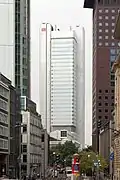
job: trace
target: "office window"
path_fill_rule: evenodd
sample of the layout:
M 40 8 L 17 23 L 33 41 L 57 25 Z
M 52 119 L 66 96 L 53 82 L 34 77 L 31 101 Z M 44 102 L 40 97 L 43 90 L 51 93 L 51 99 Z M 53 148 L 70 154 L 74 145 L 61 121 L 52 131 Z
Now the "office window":
M 108 13 L 108 9 L 105 9 L 105 13 Z
M 102 32 L 102 29 L 99 29 L 99 32 Z
M 113 42 L 110 44 L 113 46 L 115 46 L 115 43 Z
M 115 26 L 115 23 L 112 23 L 112 26 Z
M 113 56 L 114 55 L 116 54 L 116 50 L 115 49 L 111 49 L 110 52 Z
M 41 141 L 44 142 L 44 134 L 42 134 Z
M 99 99 L 102 99 L 101 95 L 100 97 L 99 95 Z
M 99 13 L 102 13 L 102 9 L 99 9 Z
M 106 34 L 108 31 L 108 29 L 105 29 Z
M 99 107 L 100 106 L 103 104 L 99 103 Z
M 99 19 L 102 19 L 102 16 L 99 16 Z
M 108 19 L 108 16 L 105 16 L 105 19 Z
M 105 23 L 105 26 L 108 26 L 108 23 Z
M 111 86 L 115 86 L 115 82 L 111 82 Z
M 115 11 L 116 10 L 112 9 L 112 13 L 115 13 Z
M 110 62 L 114 62 L 116 58 L 116 56 L 115 55 L 111 55 L 110 58 Z
M 99 108 L 99 112 L 102 112 L 101 108 L 100 110 Z
M 102 26 L 102 23 L 99 23 L 99 26 Z
M 105 116 L 105 119 L 108 119 L 108 116 Z
M 23 155 L 23 162 L 26 163 L 27 161 L 27 155 Z
M 105 106 L 108 106 L 108 103 L 105 103 Z
M 27 145 L 23 145 L 22 148 L 22 152 L 26 153 L 27 151 Z
M 108 36 L 105 36 L 105 39 L 108 39 Z
M 105 93 L 108 93 L 108 90 L 105 90 Z
M 61 137 L 67 137 L 67 131 L 61 131 Z
M 101 119 L 103 117 L 99 116 L 98 119 Z
M 105 96 L 105 99 L 108 99 L 108 96 Z
M 115 78 L 115 76 L 113 75 L 111 75 L 111 80 L 114 80 Z
M 27 125 L 23 126 L 23 133 L 26 133 L 27 131 Z
M 108 46 L 110 44 L 107 42 L 105 42 L 105 46 Z
M 101 91 L 103 90 L 99 90 L 99 93 L 103 92 Z
M 108 109 L 105 109 L 105 112 L 108 112 Z
M 114 29 L 112 29 L 113 34 L 114 33 Z
M 115 16 L 112 16 L 112 19 L 115 19 Z
M 99 42 L 99 46 L 102 46 L 102 44 L 103 43 Z
M 102 36 L 99 36 L 99 39 L 102 39 Z

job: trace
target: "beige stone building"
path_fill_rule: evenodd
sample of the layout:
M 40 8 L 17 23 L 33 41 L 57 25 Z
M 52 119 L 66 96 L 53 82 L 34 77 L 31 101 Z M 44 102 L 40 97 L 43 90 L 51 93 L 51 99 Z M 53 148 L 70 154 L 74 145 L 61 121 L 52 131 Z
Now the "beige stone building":
M 119 53 L 113 66 L 113 69 L 115 73 L 115 99 L 114 116 L 114 122 L 115 120 L 114 129 L 115 127 L 114 136 L 114 174 L 115 180 L 119 179 L 120 180 L 120 53 Z M 120 15 L 119 13 L 118 18 L 116 24 L 114 35 L 114 37 L 116 40 L 120 40 Z

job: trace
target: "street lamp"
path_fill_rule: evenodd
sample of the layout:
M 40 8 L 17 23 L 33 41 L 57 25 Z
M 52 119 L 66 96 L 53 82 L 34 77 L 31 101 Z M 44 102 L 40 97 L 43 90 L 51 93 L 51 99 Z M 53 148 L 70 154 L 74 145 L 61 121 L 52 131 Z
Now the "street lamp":
M 53 151 L 53 155 L 54 167 L 54 178 L 55 176 L 55 157 L 56 153 L 54 152 Z
M 15 125 L 15 128 L 20 128 L 19 137 L 19 147 L 20 145 L 19 150 L 19 155 L 17 159 L 18 159 L 19 163 L 19 179 L 21 180 L 21 127 L 25 127 L 27 125 L 25 124 L 19 124 L 19 123 Z

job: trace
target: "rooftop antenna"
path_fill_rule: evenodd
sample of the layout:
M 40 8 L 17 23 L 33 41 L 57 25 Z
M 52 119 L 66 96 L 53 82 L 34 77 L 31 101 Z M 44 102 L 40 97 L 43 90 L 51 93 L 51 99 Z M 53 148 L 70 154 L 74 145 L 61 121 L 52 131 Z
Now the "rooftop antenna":
M 70 25 L 70 31 L 72 31 L 72 27 Z

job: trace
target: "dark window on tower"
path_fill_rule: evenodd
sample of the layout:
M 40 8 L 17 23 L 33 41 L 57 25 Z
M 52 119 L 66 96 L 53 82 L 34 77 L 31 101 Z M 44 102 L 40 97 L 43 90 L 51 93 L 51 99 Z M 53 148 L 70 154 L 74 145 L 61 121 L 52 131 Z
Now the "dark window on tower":
M 111 82 L 111 86 L 115 86 L 115 82 Z
M 108 99 L 108 96 L 105 96 L 105 99 Z
M 103 92 L 101 91 L 103 90 L 99 90 L 99 93 Z
M 98 119 L 101 119 L 103 117 L 99 116 Z
M 101 106 L 101 103 L 99 103 L 99 106 Z
M 22 148 L 22 152 L 25 152 L 23 153 L 27 152 L 27 145 L 23 145 Z
M 108 93 L 108 90 L 105 90 L 105 93 Z
M 27 126 L 25 126 L 27 125 L 23 126 L 23 133 L 26 133 L 27 131 Z
M 105 103 L 105 106 L 108 106 L 108 103 Z
M 27 155 L 23 155 L 23 162 L 27 162 Z
M 114 90 L 112 90 L 112 93 L 114 93 Z
M 44 134 L 42 134 L 42 136 L 41 141 L 44 142 Z
M 105 109 L 105 112 L 108 112 L 108 109 Z
M 108 116 L 105 116 L 105 119 L 108 119 Z
M 101 99 L 101 96 L 99 96 L 99 99 Z
M 102 112 L 101 108 L 100 110 L 99 108 L 99 112 Z

